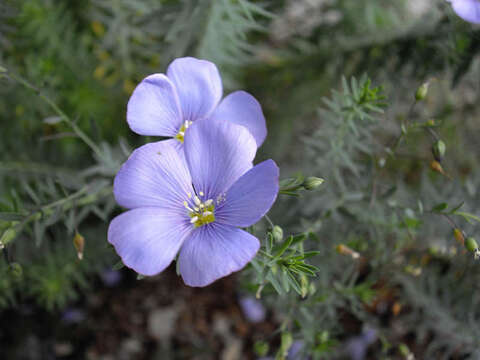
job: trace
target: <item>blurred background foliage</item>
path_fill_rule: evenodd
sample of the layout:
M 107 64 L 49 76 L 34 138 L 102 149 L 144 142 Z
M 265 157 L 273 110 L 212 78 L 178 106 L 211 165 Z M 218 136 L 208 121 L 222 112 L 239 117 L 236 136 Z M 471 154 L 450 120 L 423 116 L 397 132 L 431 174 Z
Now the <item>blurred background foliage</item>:
M 106 241 L 106 227 L 113 214 L 119 211 L 111 195 L 112 177 L 133 148 L 156 139 L 137 136 L 129 130 L 125 120 L 126 102 L 138 82 L 149 73 L 162 72 L 175 57 L 194 56 L 214 61 L 221 71 L 225 93 L 244 88 L 261 101 L 270 134 L 256 159 L 272 157 L 279 163 L 283 178 L 292 177 L 284 186 L 300 197 L 281 195 L 270 215 L 273 223 L 263 222 L 253 230 L 265 242 L 260 255 L 240 277 L 237 292 L 256 294 L 271 313 L 276 331 L 251 346 L 257 355 L 282 359 L 296 347 L 297 359 L 362 358 L 368 347 L 373 359 L 479 359 L 479 265 L 463 244 L 464 238 L 478 236 L 479 192 L 480 179 L 478 145 L 480 29 L 457 18 L 446 1 L 394 0 L 292 0 L 270 1 L 240 0 L 3 0 L 0 4 L 0 246 L 5 246 L 0 264 L 0 308 L 19 310 L 24 303 L 58 314 L 99 287 L 98 277 L 119 263 Z M 316 193 L 305 193 L 305 181 L 299 174 L 323 177 L 325 182 Z M 93 140 L 96 152 L 84 144 L 73 127 L 79 128 Z M 78 260 L 79 244 L 72 242 L 78 230 L 85 242 L 83 260 Z M 418 87 L 428 83 L 428 95 L 414 99 Z M 464 233 L 455 240 L 453 227 Z M 21 86 L 22 78 L 32 86 Z

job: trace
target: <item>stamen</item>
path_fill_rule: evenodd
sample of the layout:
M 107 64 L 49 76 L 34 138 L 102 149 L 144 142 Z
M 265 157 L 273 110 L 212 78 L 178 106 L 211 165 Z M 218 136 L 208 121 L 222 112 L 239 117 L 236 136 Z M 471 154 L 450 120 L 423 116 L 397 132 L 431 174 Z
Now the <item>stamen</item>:
M 190 223 L 194 224 L 195 228 L 211 223 L 215 221 L 214 209 L 215 209 L 214 201 L 212 199 L 208 199 L 203 203 L 198 196 L 194 195 L 193 200 L 195 204 L 192 209 L 187 201 L 184 201 L 184 205 L 188 211 L 188 215 L 190 218 Z M 199 192 L 200 196 L 204 196 L 204 192 Z

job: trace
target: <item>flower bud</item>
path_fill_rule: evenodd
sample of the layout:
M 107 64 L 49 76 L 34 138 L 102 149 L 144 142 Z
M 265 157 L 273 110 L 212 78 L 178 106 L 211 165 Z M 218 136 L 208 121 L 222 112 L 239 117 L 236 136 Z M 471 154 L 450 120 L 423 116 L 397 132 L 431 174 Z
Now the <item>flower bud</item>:
M 475 239 L 471 237 L 468 237 L 465 242 L 465 246 L 468 251 L 473 252 L 478 249 L 478 245 Z
M 1 240 L 0 242 L 0 250 L 2 250 L 6 247 L 5 246 Z
M 337 252 L 340 254 L 344 255 L 348 255 L 352 257 L 353 259 L 357 259 L 360 258 L 360 254 L 347 246 L 342 244 L 339 244 L 336 248 Z
M 303 185 L 306 190 L 313 190 L 319 187 L 324 181 L 324 179 L 316 177 L 308 177 L 304 180 Z
M 4 246 L 7 244 L 16 237 L 17 233 L 16 229 L 13 227 L 11 227 L 6 230 L 3 233 L 0 238 L 0 243 Z
M 0 73 L 4 73 L 7 72 L 7 69 L 0 65 Z
M 283 332 L 281 336 L 281 343 L 279 351 L 280 355 L 281 355 L 284 357 L 286 356 L 288 351 L 292 345 L 293 341 L 292 334 L 289 332 Z
M 441 161 L 444 155 L 446 150 L 446 146 L 444 142 L 441 140 L 437 140 L 439 141 L 436 141 L 432 148 L 432 152 L 434 157 L 436 161 Z
M 435 125 L 435 121 L 434 119 L 430 119 L 426 121 L 425 126 L 430 127 L 436 126 Z
M 85 240 L 84 238 L 80 233 L 76 232 L 73 241 L 74 246 L 77 252 L 78 259 L 81 260 L 83 259 L 83 254 L 84 250 Z
M 272 230 L 272 235 L 275 242 L 281 242 L 283 239 L 283 231 L 281 227 L 277 225 L 275 225 Z
M 444 171 L 442 166 L 441 165 L 437 160 L 433 160 L 430 164 L 431 169 L 434 171 L 439 173 L 443 175 L 446 175 Z
M 465 241 L 465 239 L 463 233 L 460 229 L 456 228 L 455 228 L 453 232 L 454 234 L 455 239 L 462 245 L 464 245 Z
M 257 356 L 262 357 L 266 356 L 269 350 L 269 344 L 263 341 L 256 341 L 254 345 L 254 352 L 255 352 Z
M 415 96 L 415 100 L 417 101 L 421 101 L 425 99 L 428 93 L 429 83 L 428 81 L 424 83 L 416 90 Z

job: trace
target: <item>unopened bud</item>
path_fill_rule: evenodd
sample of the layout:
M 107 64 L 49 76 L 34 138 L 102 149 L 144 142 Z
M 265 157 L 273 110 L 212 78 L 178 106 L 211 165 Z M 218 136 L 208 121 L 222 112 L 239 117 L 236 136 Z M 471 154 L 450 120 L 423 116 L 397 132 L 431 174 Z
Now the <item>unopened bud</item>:
M 0 241 L 0 250 L 3 250 L 5 248 L 5 244 L 4 246 L 3 242 Z
M 292 346 L 293 340 L 292 336 L 290 332 L 283 332 L 281 336 L 281 342 L 280 351 L 281 355 L 286 356 L 291 346 Z
M 84 250 L 85 240 L 84 238 L 80 233 L 76 232 L 73 241 L 74 246 L 77 252 L 78 259 L 81 260 L 83 259 L 83 254 Z
M 454 234 L 455 239 L 462 245 L 464 245 L 465 241 L 465 239 L 463 233 L 460 229 L 456 228 L 455 228 L 453 232 Z
M 443 168 L 439 162 L 435 160 L 433 160 L 430 164 L 431 169 L 436 172 L 441 173 L 439 174 L 445 175 Z
M 15 279 L 20 279 L 23 275 L 23 270 L 22 266 L 18 263 L 16 262 L 12 262 L 14 263 L 9 264 L 8 271 L 11 276 Z
M 347 246 L 342 244 L 341 244 L 337 246 L 336 249 L 338 253 L 344 255 L 348 255 L 352 257 L 353 259 L 357 259 L 360 258 L 360 254 Z
M 443 157 L 445 153 L 446 149 L 446 145 L 445 144 L 442 140 L 437 140 L 439 141 L 436 141 L 432 148 L 432 152 L 435 159 L 435 160 L 439 162 Z
M 416 91 L 415 96 L 415 100 L 417 101 L 421 101 L 425 99 L 428 93 L 429 83 L 428 81 L 427 81 L 419 87 Z
M 272 230 L 272 235 L 275 242 L 281 242 L 283 239 L 283 231 L 281 227 L 277 225 L 275 225 Z
M 426 121 L 425 125 L 429 127 L 431 127 L 435 126 L 435 121 L 434 119 L 430 119 Z
M 7 69 L 0 65 L 0 73 L 4 73 L 7 72 Z
M 0 243 L 4 246 L 14 239 L 16 237 L 17 233 L 16 229 L 13 227 L 11 227 L 6 230 L 3 233 L 0 238 Z
M 471 237 L 470 237 L 466 239 L 465 244 L 466 249 L 471 252 L 475 252 L 475 250 L 478 250 L 478 245 L 475 239 Z
M 257 356 L 262 357 L 266 356 L 269 350 L 269 346 L 267 342 L 261 341 L 257 341 L 254 345 L 254 352 L 255 352 Z
M 300 279 L 301 297 L 304 298 L 307 296 L 309 289 L 309 283 L 306 275 L 305 274 L 301 274 Z
M 313 190 L 319 187 L 324 181 L 324 179 L 316 177 L 308 177 L 304 180 L 303 185 L 306 190 Z

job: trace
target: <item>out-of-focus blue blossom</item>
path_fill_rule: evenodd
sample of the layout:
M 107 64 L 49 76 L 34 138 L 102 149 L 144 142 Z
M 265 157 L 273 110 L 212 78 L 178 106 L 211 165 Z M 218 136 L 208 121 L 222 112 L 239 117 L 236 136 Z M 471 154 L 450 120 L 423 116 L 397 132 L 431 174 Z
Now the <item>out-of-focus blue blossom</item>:
M 239 302 L 242 310 L 245 316 L 249 322 L 254 323 L 258 323 L 264 321 L 266 316 L 266 312 L 265 308 L 261 302 L 255 298 L 250 296 L 240 298 Z
M 225 121 L 230 121 L 246 127 L 254 137 L 258 147 L 262 144 L 267 134 L 265 119 L 260 104 L 253 96 L 243 91 L 237 91 L 229 95 L 220 102 L 222 95 L 222 82 L 217 67 L 211 62 L 190 57 L 175 59 L 169 66 L 166 74 L 154 74 L 147 77 L 136 87 L 128 103 L 127 110 L 127 121 L 131 129 L 138 134 L 171 137 L 167 141 L 178 148 L 182 148 L 185 134 L 192 123 L 202 119 L 219 119 Z
M 347 352 L 350 356 L 352 360 L 363 360 L 367 352 L 369 346 L 377 340 L 377 334 L 376 330 L 369 328 L 364 331 L 361 335 L 351 338 L 347 343 Z
M 134 151 L 115 177 L 114 194 L 117 203 L 130 210 L 113 219 L 108 229 L 108 240 L 115 248 L 125 265 L 144 275 L 156 275 L 169 266 L 178 253 L 178 267 L 185 284 L 192 286 L 205 286 L 216 280 L 242 268 L 254 257 L 260 246 L 259 239 L 241 229 L 252 225 L 263 217 L 275 201 L 279 187 L 279 169 L 273 160 L 267 160 L 252 167 L 257 148 L 255 140 L 247 129 L 231 122 L 212 119 L 205 119 L 194 122 L 185 135 L 183 156 L 170 143 L 163 141 L 145 145 Z
M 68 324 L 76 324 L 81 322 L 85 319 L 86 315 L 84 311 L 80 309 L 76 308 L 69 308 L 63 312 L 62 317 L 62 321 Z
M 451 3 L 453 9 L 456 13 L 459 16 L 463 19 L 471 23 L 480 24 L 480 0 L 446 0 Z
M 290 348 L 288 352 L 287 359 L 290 360 L 303 360 L 308 358 L 302 357 L 301 358 L 301 353 L 304 346 L 304 342 L 300 340 L 295 340 L 297 341 L 294 341 Z
M 120 271 L 109 269 L 106 270 L 100 273 L 100 276 L 104 284 L 108 287 L 113 287 L 119 284 L 122 278 L 122 275 Z

